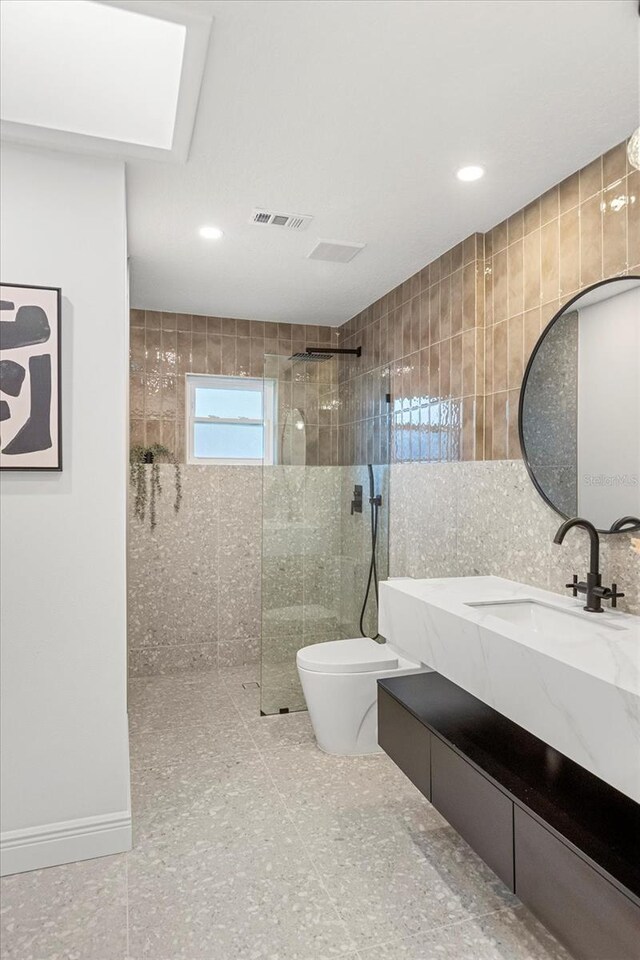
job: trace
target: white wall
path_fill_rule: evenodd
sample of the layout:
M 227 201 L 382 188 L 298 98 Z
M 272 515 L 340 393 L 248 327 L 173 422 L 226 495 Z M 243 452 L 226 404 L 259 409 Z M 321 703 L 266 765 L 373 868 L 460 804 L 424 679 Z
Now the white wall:
M 578 366 L 578 514 L 593 521 L 599 529 L 608 529 L 615 520 L 625 515 L 639 516 L 640 512 L 640 385 L 638 377 L 640 366 L 640 288 L 635 288 L 579 310 Z
M 9 147 L 2 152 L 2 281 L 62 287 L 63 473 L 5 473 L 1 482 L 2 647 L 2 837 L 3 873 L 125 850 L 130 846 L 131 833 L 126 702 L 126 610 L 125 539 L 127 384 L 127 305 L 125 184 L 123 163 Z

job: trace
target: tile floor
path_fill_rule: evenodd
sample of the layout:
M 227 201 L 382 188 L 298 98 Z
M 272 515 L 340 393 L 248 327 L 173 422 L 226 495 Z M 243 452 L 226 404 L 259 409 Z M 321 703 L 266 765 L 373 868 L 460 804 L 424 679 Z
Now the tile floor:
M 242 686 L 254 679 L 253 667 L 204 674 L 134 680 L 131 691 L 131 748 L 135 849 L 130 853 L 2 879 L 2 960 L 345 960 L 570 960 L 569 955 L 511 894 L 385 756 L 339 759 L 322 754 L 315 746 L 306 713 L 259 718 L 256 689 Z

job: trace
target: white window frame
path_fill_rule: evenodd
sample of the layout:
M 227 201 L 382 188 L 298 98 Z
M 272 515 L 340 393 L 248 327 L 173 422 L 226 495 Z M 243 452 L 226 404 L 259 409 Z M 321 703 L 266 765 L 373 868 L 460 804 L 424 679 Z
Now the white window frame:
M 186 373 L 185 380 L 186 463 L 194 465 L 271 465 L 275 462 L 276 400 L 276 380 L 260 378 Z M 194 453 L 194 428 L 196 423 L 221 423 L 251 425 L 263 425 L 263 458 L 212 458 L 196 457 Z M 203 417 L 195 417 L 195 397 L 197 387 L 210 389 L 241 390 L 253 389 L 263 395 L 263 419 Z

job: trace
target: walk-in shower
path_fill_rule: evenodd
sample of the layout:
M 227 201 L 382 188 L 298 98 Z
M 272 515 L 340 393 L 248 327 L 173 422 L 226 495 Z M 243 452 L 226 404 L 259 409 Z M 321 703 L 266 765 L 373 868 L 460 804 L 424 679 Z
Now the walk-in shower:
M 361 635 L 377 637 L 377 582 L 388 574 L 388 385 L 360 369 L 362 349 L 306 345 L 289 356 L 265 355 L 265 376 L 275 397 L 275 437 L 273 463 L 264 463 L 263 481 L 261 709 L 264 715 L 305 709 L 296 666 L 296 651 L 311 644 Z M 346 433 L 357 431 L 377 431 L 375 443 L 363 444 L 370 462 L 358 463 Z M 361 512 L 352 509 L 353 491 L 358 487 L 365 491 Z

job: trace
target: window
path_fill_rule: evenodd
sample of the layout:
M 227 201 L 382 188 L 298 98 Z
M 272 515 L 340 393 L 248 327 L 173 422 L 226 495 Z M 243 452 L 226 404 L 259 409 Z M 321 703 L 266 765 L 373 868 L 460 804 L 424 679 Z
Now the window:
M 275 400 L 275 381 L 256 378 L 186 374 L 187 462 L 193 464 L 272 464 L 274 460 Z

